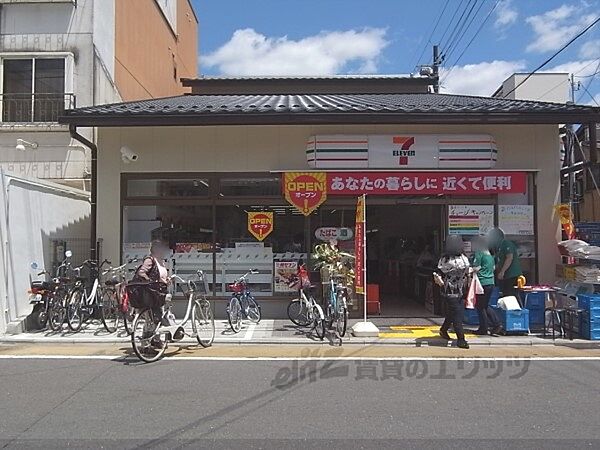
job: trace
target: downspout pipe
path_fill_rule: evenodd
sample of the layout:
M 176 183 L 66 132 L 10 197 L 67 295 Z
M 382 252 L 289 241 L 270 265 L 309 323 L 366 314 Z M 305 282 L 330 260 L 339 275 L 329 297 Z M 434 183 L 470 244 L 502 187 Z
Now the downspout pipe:
M 76 126 L 70 123 L 69 127 L 70 137 L 81 143 L 89 148 L 91 152 L 91 190 L 90 231 L 90 259 L 97 262 L 97 181 L 97 146 L 92 142 L 77 132 Z

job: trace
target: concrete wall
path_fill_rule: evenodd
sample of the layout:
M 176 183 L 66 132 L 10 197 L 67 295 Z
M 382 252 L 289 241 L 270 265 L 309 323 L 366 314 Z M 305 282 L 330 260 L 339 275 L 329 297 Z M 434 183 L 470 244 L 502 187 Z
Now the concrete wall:
M 181 87 L 180 78 L 197 77 L 197 22 L 188 0 L 170 0 L 176 3 L 176 15 L 177 23 L 176 32 L 171 28 L 158 3 L 147 0 L 116 0 L 115 41 L 115 79 L 123 99 L 127 101 L 136 99 L 177 95 L 189 90 Z
M 0 310 L 0 333 L 4 332 L 8 323 L 27 316 L 31 311 L 27 291 L 29 287 L 29 275 L 35 276 L 30 270 L 30 263 L 34 261 L 41 267 L 48 268 L 51 261 L 50 244 L 53 239 L 89 239 L 89 217 L 90 207 L 87 193 L 38 180 L 27 179 L 6 175 L 0 170 L 0 218 L 0 236 L 2 244 L 0 259 Z
M 500 150 L 497 169 L 538 170 L 538 222 L 540 281 L 548 282 L 554 279 L 555 264 L 559 259 L 555 244 L 558 236 L 558 224 L 553 209 L 559 198 L 559 182 L 558 129 L 554 125 L 518 126 L 483 125 L 455 126 L 406 126 L 349 125 L 345 126 L 262 126 L 101 128 L 98 135 L 99 149 L 98 237 L 104 239 L 103 250 L 108 259 L 118 260 L 120 228 L 119 220 L 120 172 L 155 172 L 159 171 L 218 172 L 288 170 L 307 170 L 305 144 L 308 137 L 315 134 L 338 134 L 431 133 L 488 133 L 494 136 Z M 121 161 L 120 150 L 121 145 L 126 145 L 139 154 L 139 161 L 126 165 Z

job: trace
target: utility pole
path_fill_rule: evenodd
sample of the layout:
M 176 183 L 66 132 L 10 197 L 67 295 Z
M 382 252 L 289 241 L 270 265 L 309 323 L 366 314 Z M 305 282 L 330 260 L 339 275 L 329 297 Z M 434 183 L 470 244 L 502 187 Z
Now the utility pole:
M 441 62 L 439 55 L 439 45 L 433 45 L 433 62 L 432 66 L 433 72 L 433 85 L 434 93 L 439 93 L 439 66 Z

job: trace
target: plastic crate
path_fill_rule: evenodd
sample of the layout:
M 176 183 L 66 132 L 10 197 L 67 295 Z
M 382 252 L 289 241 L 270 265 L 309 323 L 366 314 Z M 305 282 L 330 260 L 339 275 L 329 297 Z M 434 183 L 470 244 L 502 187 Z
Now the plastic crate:
M 506 333 L 529 333 L 529 310 L 525 309 L 517 310 L 505 310 L 501 308 L 493 308 L 497 315 L 503 328 Z
M 585 309 L 583 313 L 584 317 L 586 317 L 586 320 L 595 320 L 600 321 L 600 307 L 595 307 L 593 308 Z
M 584 339 L 591 340 L 600 340 L 600 327 L 598 321 L 595 326 L 594 323 L 591 323 L 583 318 L 582 322 L 581 335 Z
M 577 295 L 578 304 L 579 308 L 583 309 L 600 308 L 600 295 L 581 294 Z
M 465 308 L 464 312 L 463 323 L 469 325 L 479 325 L 479 317 L 476 309 L 467 309 Z

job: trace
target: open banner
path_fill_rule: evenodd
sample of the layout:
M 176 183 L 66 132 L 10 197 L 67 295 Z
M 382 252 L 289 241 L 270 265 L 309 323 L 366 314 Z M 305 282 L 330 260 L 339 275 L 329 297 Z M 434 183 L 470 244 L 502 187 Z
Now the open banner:
M 308 216 L 325 201 L 327 197 L 326 176 L 324 172 L 287 172 L 283 175 L 284 180 L 283 186 L 285 199 L 292 205 L 296 207 L 303 215 Z
M 248 230 L 257 240 L 262 241 L 273 231 L 274 221 L 274 217 L 273 212 L 248 212 Z

